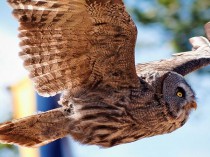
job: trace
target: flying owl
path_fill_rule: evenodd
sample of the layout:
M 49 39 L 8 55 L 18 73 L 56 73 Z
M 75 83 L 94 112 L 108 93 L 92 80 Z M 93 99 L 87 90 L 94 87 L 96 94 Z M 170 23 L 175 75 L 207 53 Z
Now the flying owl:
M 20 119 L 4 123 L 0 125 L 0 142 L 5 143 L 16 144 L 28 147 L 36 147 L 41 146 L 70 134 L 77 141 L 84 144 L 97 145 L 104 147 L 110 147 L 121 144 L 132 142 L 144 138 L 162 134 L 169 133 L 183 126 L 187 120 L 191 111 L 197 107 L 195 99 L 195 94 L 183 77 L 193 71 L 210 64 L 210 45 L 208 40 L 210 37 L 210 23 L 205 24 L 205 28 L 208 39 L 202 37 L 195 37 L 190 39 L 193 49 L 192 51 L 178 54 L 169 59 L 142 64 L 135 65 L 134 58 L 134 52 L 137 33 L 136 27 L 126 10 L 122 0 L 7 0 L 13 9 L 13 14 L 18 20 L 20 25 L 19 29 L 20 45 L 22 49 L 19 55 L 23 59 L 25 68 L 29 71 L 29 75 L 34 84 L 36 91 L 43 96 L 52 96 L 58 93 L 62 93 L 59 103 L 62 107 Z

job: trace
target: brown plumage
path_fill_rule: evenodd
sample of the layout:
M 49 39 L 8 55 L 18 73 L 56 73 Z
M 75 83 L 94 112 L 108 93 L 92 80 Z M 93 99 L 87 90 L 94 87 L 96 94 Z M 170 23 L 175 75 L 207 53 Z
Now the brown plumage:
M 134 59 L 134 51 L 137 32 L 134 23 L 126 11 L 122 0 L 23 0 L 8 0 L 9 4 L 14 8 L 13 14 L 19 20 L 20 26 L 20 36 L 22 50 L 19 55 L 24 61 L 25 68 L 29 70 L 31 79 L 34 81 L 35 88 L 40 95 L 47 96 L 52 96 L 58 93 L 63 92 L 59 102 L 62 107 L 53 110 L 10 122 L 4 123 L 0 125 L 0 141 L 4 143 L 11 143 L 29 147 L 35 147 L 43 145 L 69 134 L 76 140 L 85 144 L 93 144 L 108 147 L 130 142 L 143 138 L 171 132 L 184 125 L 192 109 L 196 108 L 195 95 L 190 87 L 183 78 L 183 76 L 206 65 L 210 64 L 210 52 L 209 41 L 203 37 L 195 37 L 190 40 L 193 46 L 193 51 L 179 54 L 170 59 L 143 64 L 138 64 L 135 68 Z M 206 24 L 205 28 L 208 38 L 210 38 L 210 24 Z

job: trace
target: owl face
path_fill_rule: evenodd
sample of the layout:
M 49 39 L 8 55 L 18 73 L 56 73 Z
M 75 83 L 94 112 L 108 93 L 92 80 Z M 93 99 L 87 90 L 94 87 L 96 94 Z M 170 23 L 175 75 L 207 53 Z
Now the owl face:
M 187 83 L 183 77 L 179 74 L 172 72 L 170 72 L 165 79 L 163 83 L 163 96 L 168 108 L 170 114 L 175 120 L 180 119 L 180 121 L 184 121 L 188 118 L 189 114 L 192 110 L 192 109 L 196 109 L 197 105 L 195 101 L 195 94 L 191 88 Z

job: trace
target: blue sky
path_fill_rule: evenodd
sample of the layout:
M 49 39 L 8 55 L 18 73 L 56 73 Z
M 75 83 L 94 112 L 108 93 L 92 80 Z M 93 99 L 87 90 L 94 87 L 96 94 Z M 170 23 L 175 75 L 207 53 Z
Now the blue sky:
M 102 149 L 95 146 L 84 146 L 77 143 L 73 142 L 72 146 L 74 151 L 75 157 L 129 157 L 127 156 L 136 157 L 178 157 L 196 157 L 200 156 L 205 157 L 210 156 L 210 132 L 209 134 L 210 126 L 210 84 L 209 75 L 198 75 L 196 72 L 186 77 L 189 83 L 190 83 L 197 94 L 198 100 L 198 107 L 197 111 L 193 112 L 189 120 L 185 126 L 170 134 L 143 139 L 129 144 L 122 145 L 107 149 Z M 17 30 L 18 24 L 11 14 L 11 9 L 4 0 L 0 1 L 0 18 L 2 22 L 0 24 L 0 72 L 2 75 L 0 79 L 0 87 L 11 84 L 24 77 L 26 74 L 21 61 L 18 57 L 18 52 L 19 50 L 18 45 Z M 167 36 L 161 29 L 152 27 L 147 28 L 138 24 L 138 42 L 136 50 L 136 63 L 141 62 L 145 62 L 151 60 L 155 60 L 168 57 L 174 51 L 166 40 Z M 131 6 L 137 3 L 135 0 L 126 0 L 126 5 Z M 4 109 L 3 103 L 0 98 L 0 109 Z M 138 5 L 146 6 L 142 0 Z
M 0 17 L 1 21 L 0 26 L 0 64 L 0 71 L 1 75 L 0 80 L 0 86 L 5 86 L 15 82 L 23 77 L 24 73 L 26 76 L 26 72 L 25 70 L 22 66 L 22 62 L 19 58 L 18 55 L 18 51 L 19 53 L 20 49 L 18 45 L 19 40 L 17 37 L 18 33 L 17 28 L 18 28 L 18 24 L 14 17 L 13 17 L 11 13 L 11 9 L 8 5 L 5 0 L 1 0 L 3 1 L 0 1 Z

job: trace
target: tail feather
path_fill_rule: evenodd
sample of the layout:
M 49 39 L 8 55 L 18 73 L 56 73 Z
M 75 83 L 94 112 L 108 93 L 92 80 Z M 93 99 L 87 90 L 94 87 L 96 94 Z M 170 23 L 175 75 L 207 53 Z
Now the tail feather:
M 20 119 L 0 124 L 0 142 L 3 143 L 12 144 L 16 144 L 27 147 L 36 147 L 44 145 L 57 139 L 61 138 L 65 136 L 69 133 L 69 125 L 68 125 L 70 121 L 65 114 L 65 108 L 60 108 L 45 112 Z

